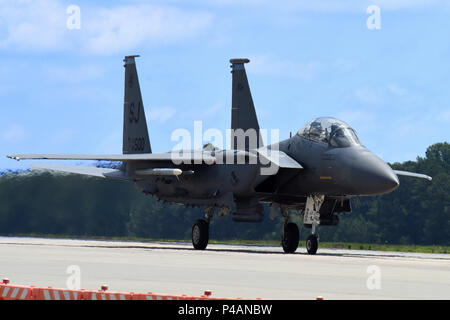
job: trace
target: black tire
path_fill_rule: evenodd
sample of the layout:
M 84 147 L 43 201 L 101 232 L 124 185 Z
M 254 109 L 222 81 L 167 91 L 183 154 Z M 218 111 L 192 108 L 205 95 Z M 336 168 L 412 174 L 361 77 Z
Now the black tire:
M 195 250 L 204 250 L 207 246 L 209 239 L 209 226 L 208 224 L 205 220 L 201 219 L 196 221 L 192 228 L 192 242 Z
M 298 226 L 294 223 L 288 223 L 284 228 L 283 236 L 282 241 L 282 246 L 285 253 L 294 253 L 298 247 L 299 239 L 299 231 Z
M 306 247 L 308 254 L 316 254 L 316 253 L 318 249 L 318 239 L 317 235 L 310 235 L 307 239 L 306 243 Z

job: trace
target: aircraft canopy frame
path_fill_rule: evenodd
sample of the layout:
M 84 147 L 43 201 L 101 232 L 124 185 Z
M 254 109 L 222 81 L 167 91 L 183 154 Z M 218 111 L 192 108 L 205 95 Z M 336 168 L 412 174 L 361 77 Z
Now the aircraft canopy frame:
M 344 122 L 335 118 L 325 117 L 321 117 L 309 122 L 300 129 L 297 134 L 300 136 L 312 141 L 323 143 L 335 147 L 348 147 L 356 145 L 362 145 L 354 129 Z

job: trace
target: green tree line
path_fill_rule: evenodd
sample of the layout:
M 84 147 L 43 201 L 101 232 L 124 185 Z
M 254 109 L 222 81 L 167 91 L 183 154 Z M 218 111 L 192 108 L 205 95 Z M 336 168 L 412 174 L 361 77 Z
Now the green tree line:
M 203 216 L 203 209 L 163 203 L 152 196 L 146 196 L 138 191 L 129 183 L 68 174 L 55 174 L 47 172 L 24 172 L 16 173 L 10 171 L 1 173 L 0 182 L 0 235 L 48 234 L 52 235 L 137 237 L 157 239 L 190 239 L 192 223 Z M 400 177 L 400 187 L 387 195 L 371 197 L 354 198 L 352 202 L 353 212 L 340 215 L 340 224 L 336 227 L 320 227 L 320 241 L 430 245 L 450 245 L 450 145 L 445 142 L 432 145 L 427 149 L 425 158 L 418 157 L 417 160 L 391 164 L 394 169 L 424 173 L 433 177 L 433 181 L 408 177 Z M 269 208 L 265 206 L 265 220 L 260 223 L 243 223 L 233 222 L 230 216 L 222 218 L 214 217 L 211 222 L 211 239 L 280 240 L 283 222 L 280 217 L 273 221 L 269 219 Z M 292 212 L 293 220 L 301 225 L 301 218 L 298 213 Z M 301 239 L 306 237 L 310 230 L 301 228 Z

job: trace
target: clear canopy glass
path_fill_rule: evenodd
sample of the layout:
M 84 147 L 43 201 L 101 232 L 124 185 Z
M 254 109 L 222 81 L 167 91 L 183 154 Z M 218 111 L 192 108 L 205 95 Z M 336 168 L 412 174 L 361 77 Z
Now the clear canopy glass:
M 298 135 L 310 140 L 328 144 L 334 147 L 348 147 L 354 145 L 359 145 L 361 144 L 355 132 L 349 125 L 342 121 L 334 118 L 326 118 L 322 117 L 314 120 L 308 123 L 298 131 Z

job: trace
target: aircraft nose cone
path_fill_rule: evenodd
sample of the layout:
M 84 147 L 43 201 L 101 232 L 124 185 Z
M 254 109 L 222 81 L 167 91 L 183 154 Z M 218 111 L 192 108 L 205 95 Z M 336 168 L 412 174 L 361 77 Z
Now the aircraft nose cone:
M 381 194 L 391 192 L 399 186 L 399 182 L 398 178 L 391 168 L 382 160 L 373 154 L 368 153 L 354 161 L 352 171 L 356 186 L 359 191 L 359 194 L 372 195 Z

